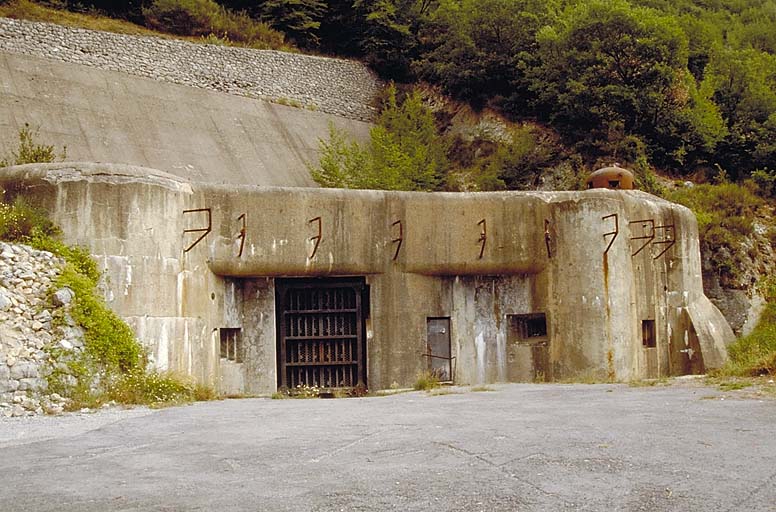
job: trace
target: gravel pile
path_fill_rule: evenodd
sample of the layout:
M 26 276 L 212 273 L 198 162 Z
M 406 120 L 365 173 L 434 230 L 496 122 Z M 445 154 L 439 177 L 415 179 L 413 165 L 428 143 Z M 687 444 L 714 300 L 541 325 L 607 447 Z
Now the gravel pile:
M 46 377 L 51 370 L 61 363 L 52 359 L 52 353 L 58 353 L 62 359 L 83 349 L 83 333 L 65 313 L 74 296 L 73 292 L 67 288 L 58 289 L 48 297 L 65 261 L 48 252 L 34 249 L 28 246 L 0 242 L 0 416 L 21 416 L 47 413 L 52 414 L 61 413 L 66 401 L 56 393 L 48 394 Z M 54 326 L 54 316 L 60 316 L 63 320 L 60 325 Z
M 356 120 L 371 121 L 376 113 L 370 103 L 383 84 L 363 65 L 355 61 L 302 55 L 275 51 L 238 48 L 142 36 L 134 36 L 65 27 L 52 24 L 0 18 L 0 51 L 22 54 L 96 67 L 163 81 L 238 95 L 292 104 L 298 103 L 307 108 Z

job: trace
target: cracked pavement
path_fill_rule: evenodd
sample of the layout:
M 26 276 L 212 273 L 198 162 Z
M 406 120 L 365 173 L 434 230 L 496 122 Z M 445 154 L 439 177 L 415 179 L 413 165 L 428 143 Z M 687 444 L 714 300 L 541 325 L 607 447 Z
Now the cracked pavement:
M 225 400 L 159 410 L 102 411 L 80 421 L 77 416 L 0 421 L 0 508 L 4 511 L 105 511 L 109 510 L 210 511 L 411 511 L 537 511 L 542 510 L 629 511 L 776 511 L 776 400 L 741 399 L 701 385 L 633 388 L 623 385 L 510 385 L 492 386 L 493 392 L 473 392 L 461 387 L 439 397 L 417 392 L 359 399 L 270 400 L 262 399 Z

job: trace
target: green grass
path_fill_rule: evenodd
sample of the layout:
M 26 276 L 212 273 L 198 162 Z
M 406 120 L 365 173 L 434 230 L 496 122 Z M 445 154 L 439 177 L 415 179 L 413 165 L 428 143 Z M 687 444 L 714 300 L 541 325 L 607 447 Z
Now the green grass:
M 211 400 L 215 398 L 215 394 L 208 388 L 190 383 L 187 378 L 167 372 L 148 372 L 141 370 L 136 370 L 131 372 L 123 373 L 120 377 L 110 384 L 103 396 L 109 400 L 124 404 L 145 405 L 170 404 L 184 403 L 199 400 Z
M 744 398 L 776 398 L 776 383 L 772 376 L 758 376 L 760 377 L 720 375 L 715 373 L 704 379 L 705 385 L 715 387 L 723 392 L 740 392 L 736 396 Z M 716 394 L 715 397 L 720 397 Z
M 280 105 L 287 106 L 295 108 L 303 108 L 303 104 L 297 100 L 284 97 L 280 97 L 272 100 L 272 102 Z

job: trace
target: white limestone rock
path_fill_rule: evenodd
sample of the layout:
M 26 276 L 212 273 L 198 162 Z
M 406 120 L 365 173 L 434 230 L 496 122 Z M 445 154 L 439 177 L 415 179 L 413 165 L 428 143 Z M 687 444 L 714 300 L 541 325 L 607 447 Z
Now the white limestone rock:
M 63 287 L 55 292 L 52 297 L 52 300 L 55 306 L 67 306 L 75 297 L 75 293 L 71 289 L 67 287 Z

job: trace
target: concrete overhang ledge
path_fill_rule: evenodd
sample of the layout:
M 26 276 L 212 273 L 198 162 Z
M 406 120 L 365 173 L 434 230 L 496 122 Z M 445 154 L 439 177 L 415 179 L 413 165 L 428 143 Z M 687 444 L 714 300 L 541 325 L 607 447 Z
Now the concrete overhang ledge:
M 14 180 L 25 182 L 43 181 L 54 184 L 83 181 L 92 183 L 123 184 L 145 184 L 163 187 L 178 192 L 190 194 L 193 190 L 190 182 L 179 177 L 159 170 L 123 164 L 112 164 L 89 162 L 57 162 L 53 163 L 37 163 L 6 167 L 0 170 L 0 177 L 3 181 Z

